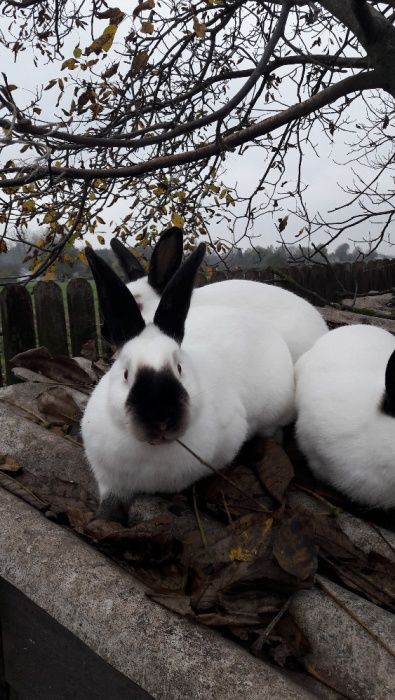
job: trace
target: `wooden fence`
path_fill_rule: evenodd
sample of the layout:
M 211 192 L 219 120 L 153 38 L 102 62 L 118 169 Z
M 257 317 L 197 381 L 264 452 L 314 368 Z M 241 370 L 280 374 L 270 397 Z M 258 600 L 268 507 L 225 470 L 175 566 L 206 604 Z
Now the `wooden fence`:
M 0 295 L 0 313 L 2 333 L 0 337 L 0 384 L 10 384 L 15 382 L 10 361 L 14 355 L 33 347 L 44 346 L 54 355 L 80 356 L 84 344 L 91 339 L 96 343 L 96 349 L 101 349 L 98 334 L 99 323 L 97 306 L 91 283 L 85 279 L 73 279 L 64 287 L 52 282 L 37 282 L 31 294 L 24 285 L 12 284 L 4 287 Z M 260 270 L 236 271 L 231 273 L 215 272 L 209 282 L 220 281 L 229 278 L 241 278 L 277 284 L 291 291 L 295 291 L 314 303 L 319 303 L 317 295 L 329 301 L 336 301 L 347 289 L 352 296 L 356 289 L 360 295 L 372 290 L 382 291 L 395 288 L 395 261 L 380 260 L 367 263 L 337 264 L 330 267 L 312 266 L 296 266 L 276 271 L 264 269 Z M 201 272 L 197 281 L 198 286 L 209 283 Z
M 4 287 L 0 295 L 0 306 L 2 337 L 2 353 L 0 369 L 0 383 L 10 384 L 16 381 L 12 373 L 11 359 L 17 354 L 33 347 L 45 346 L 52 355 L 78 356 L 86 342 L 93 339 L 98 347 L 97 319 L 97 311 L 91 284 L 85 279 L 73 279 L 68 284 L 64 295 L 61 287 L 54 282 L 37 281 L 31 294 L 25 286 L 12 284 Z

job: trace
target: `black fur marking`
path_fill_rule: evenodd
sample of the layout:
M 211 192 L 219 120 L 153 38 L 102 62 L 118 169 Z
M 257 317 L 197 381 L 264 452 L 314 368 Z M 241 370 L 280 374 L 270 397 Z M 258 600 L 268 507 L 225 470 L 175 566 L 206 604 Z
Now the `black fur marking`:
M 144 276 L 145 272 L 143 267 L 136 256 L 117 238 L 112 238 L 110 242 L 111 247 L 119 262 L 126 276 L 127 282 L 132 282 Z
M 128 518 L 129 508 L 133 500 L 132 496 L 122 499 L 117 496 L 110 494 L 102 500 L 96 513 L 96 518 L 118 522 L 126 526 L 128 523 Z
M 189 410 L 189 397 L 186 391 L 169 366 L 157 371 L 149 367 L 143 367 L 138 370 L 135 381 L 129 393 L 126 403 L 127 407 L 131 413 L 140 438 L 148 442 L 160 442 L 165 439 L 174 439 L 184 431 L 188 422 Z
M 153 251 L 149 266 L 148 279 L 149 284 L 158 294 L 162 294 L 166 286 L 181 264 L 183 251 L 183 234 L 182 230 L 176 227 L 173 227 L 163 232 Z
M 154 323 L 159 327 L 161 331 L 168 335 L 181 344 L 184 336 L 185 321 L 188 313 L 196 275 L 199 267 L 205 255 L 206 248 L 203 242 L 198 247 L 185 261 L 174 275 L 166 287 L 164 291 L 154 317 Z
M 137 304 L 133 296 L 126 286 L 106 262 L 90 248 L 88 247 L 84 250 L 96 284 L 100 309 L 103 323 L 101 331 L 104 338 L 111 344 L 120 347 L 126 342 L 142 332 L 145 328 L 145 324 Z
M 388 415 L 395 417 L 395 350 L 391 355 L 388 361 L 385 374 L 385 392 L 382 401 L 381 406 L 381 410 Z

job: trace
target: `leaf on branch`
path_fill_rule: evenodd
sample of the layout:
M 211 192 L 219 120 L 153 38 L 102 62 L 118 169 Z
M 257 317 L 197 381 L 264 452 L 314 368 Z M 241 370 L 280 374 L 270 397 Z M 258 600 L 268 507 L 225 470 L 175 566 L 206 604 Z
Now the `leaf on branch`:
M 103 52 L 108 52 L 111 47 L 116 33 L 118 28 L 118 24 L 112 23 L 106 27 L 101 36 L 93 41 L 92 44 L 85 49 L 85 55 L 90 55 L 88 54 L 94 53 L 98 55 Z
M 288 215 L 284 216 L 286 217 L 281 218 L 281 217 L 278 219 L 279 223 L 278 229 L 280 233 L 281 232 L 285 229 L 288 223 Z
M 147 20 L 142 22 L 140 30 L 142 33 L 151 34 L 149 35 L 153 34 L 154 30 L 154 25 L 151 21 Z
M 96 16 L 100 19 L 111 19 L 111 24 L 118 25 L 124 18 L 126 14 L 118 8 L 110 8 L 102 13 L 98 12 Z
M 57 79 L 51 79 L 48 83 L 46 87 L 44 89 L 45 91 L 49 90 L 57 83 Z
M 6 242 L 2 239 L 0 241 L 0 254 L 5 253 L 7 253 L 8 250 Z
M 115 63 L 114 63 L 101 74 L 101 77 L 104 79 L 110 78 L 114 76 L 117 72 L 119 67 L 119 62 Z
M 62 65 L 62 70 L 66 68 L 70 70 L 74 70 L 79 64 L 77 60 L 74 58 L 70 58 L 66 60 L 65 60 Z
M 385 129 L 388 127 L 389 123 L 389 118 L 386 114 L 383 120 L 382 128 Z
M 74 49 L 73 54 L 73 56 L 77 59 L 81 57 L 82 53 L 82 49 L 78 46 Z
M 36 210 L 36 206 L 34 201 L 32 200 L 27 200 L 22 203 L 22 211 L 25 213 L 31 213 L 35 211 Z
M 131 67 L 132 73 L 136 74 L 144 70 L 147 64 L 148 60 L 148 51 L 140 51 L 135 54 L 133 58 Z
M 204 23 L 200 23 L 197 17 L 195 15 L 193 18 L 193 26 L 195 33 L 198 38 L 204 39 L 206 32 L 206 26 Z
M 179 214 L 175 212 L 173 212 L 171 218 L 171 223 L 175 226 L 181 228 L 184 226 L 185 221 L 184 217 Z
M 150 10 L 154 8 L 155 6 L 155 0 L 139 0 L 139 2 L 133 12 L 133 18 L 135 18 L 145 10 Z
M 105 238 L 101 235 L 97 235 L 97 239 L 98 241 L 101 245 L 105 245 Z
M 7 89 L 10 93 L 11 92 L 15 90 L 19 88 L 16 85 L 12 84 L 7 84 Z

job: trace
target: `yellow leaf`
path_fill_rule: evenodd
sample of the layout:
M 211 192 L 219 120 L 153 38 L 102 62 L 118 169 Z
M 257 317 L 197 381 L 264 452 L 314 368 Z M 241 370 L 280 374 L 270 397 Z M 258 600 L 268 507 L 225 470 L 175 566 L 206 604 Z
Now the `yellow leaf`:
M 229 550 L 228 556 L 231 561 L 239 561 L 243 562 L 250 561 L 256 556 L 256 550 L 251 550 L 245 549 L 241 547 L 236 547 Z
M 195 33 L 198 38 L 204 39 L 206 31 L 206 25 L 204 23 L 200 23 L 197 17 L 195 15 L 193 18 L 193 26 Z
M 83 251 L 78 251 L 75 256 L 77 260 L 78 260 L 85 266 L 89 265 L 88 264 L 85 254 Z M 91 247 L 91 245 L 86 242 L 87 247 Z
M 153 193 L 158 197 L 166 193 L 167 191 L 167 187 L 162 185 L 159 185 L 153 189 Z
M 82 53 L 82 51 L 80 47 L 76 47 L 73 52 L 74 57 L 78 59 L 79 58 L 81 57 Z
M 25 213 L 31 213 L 35 211 L 36 209 L 35 202 L 32 200 L 27 200 L 22 203 L 22 211 Z
M 98 241 L 101 245 L 105 245 L 105 238 L 101 235 L 97 235 L 97 239 Z
M 111 24 L 104 30 L 102 37 L 106 38 L 105 39 L 105 43 L 103 43 L 103 50 L 107 52 L 108 52 L 111 47 L 116 33 L 119 25 Z
M 173 225 L 177 227 L 182 228 L 185 222 L 185 221 L 184 217 L 179 214 L 175 212 L 173 212 L 171 218 L 171 222 Z
M 43 280 L 46 281 L 51 281 L 53 280 L 55 275 L 56 267 L 55 265 L 51 265 L 46 271 L 44 275 L 43 276 Z
M 142 22 L 140 30 L 142 33 L 153 34 L 154 30 L 154 25 L 151 21 L 147 20 Z
M 57 215 L 55 211 L 51 210 L 46 213 L 43 220 L 43 223 L 48 224 L 52 223 L 52 222 L 56 221 Z

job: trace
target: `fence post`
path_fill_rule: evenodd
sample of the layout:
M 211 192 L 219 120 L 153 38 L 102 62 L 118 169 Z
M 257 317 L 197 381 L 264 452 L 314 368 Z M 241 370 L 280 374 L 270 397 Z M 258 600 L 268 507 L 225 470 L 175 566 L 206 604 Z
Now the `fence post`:
M 65 314 L 62 292 L 59 286 L 54 281 L 39 281 L 35 286 L 33 292 L 39 345 L 45 346 L 52 355 L 69 355 L 68 347 Z
M 13 376 L 10 361 L 16 354 L 23 352 L 36 346 L 33 310 L 31 297 L 25 286 L 15 284 L 5 286 L 0 295 L 0 307 L 3 337 L 3 348 L 5 364 L 4 370 L 5 374 L 5 380 L 7 384 L 17 383 L 18 380 Z
M 70 332 L 71 350 L 73 356 L 79 356 L 84 345 L 88 341 L 94 339 L 95 343 L 96 353 L 98 348 L 96 318 L 94 300 L 92 289 L 90 284 L 86 279 L 81 278 L 77 279 L 72 279 L 67 286 L 67 296 L 69 319 Z

